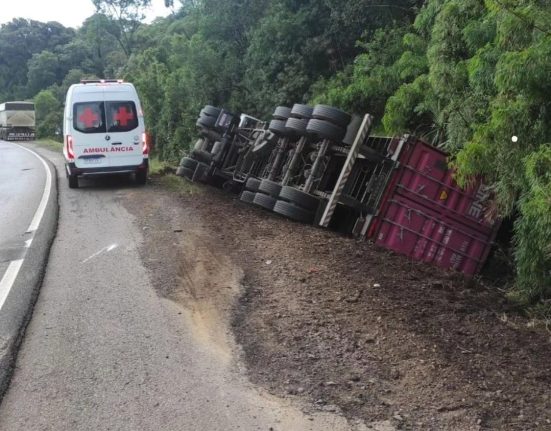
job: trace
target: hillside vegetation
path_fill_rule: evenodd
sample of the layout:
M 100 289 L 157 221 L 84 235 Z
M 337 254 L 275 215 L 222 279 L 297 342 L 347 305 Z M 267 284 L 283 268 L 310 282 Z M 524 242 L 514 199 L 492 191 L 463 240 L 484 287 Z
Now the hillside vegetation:
M 548 0 L 209 0 L 166 1 L 175 13 L 149 25 L 141 24 L 147 0 L 94 0 L 98 12 L 75 31 L 55 23 L 42 23 L 18 19 L 0 27 L 0 100 L 35 98 L 40 136 L 54 136 L 60 129 L 63 98 L 68 86 L 85 77 L 122 77 L 135 83 L 141 93 L 149 130 L 154 134 L 157 155 L 163 160 L 176 160 L 194 139 L 196 113 L 207 103 L 265 118 L 275 106 L 303 102 L 332 104 L 357 113 L 368 112 L 376 116 L 378 132 L 390 134 L 413 133 L 449 151 L 461 182 L 466 183 L 481 175 L 492 185 L 496 205 L 488 210 L 514 219 L 514 259 L 518 276 L 510 295 L 520 302 L 545 307 L 551 297 L 551 34 L 551 5 Z

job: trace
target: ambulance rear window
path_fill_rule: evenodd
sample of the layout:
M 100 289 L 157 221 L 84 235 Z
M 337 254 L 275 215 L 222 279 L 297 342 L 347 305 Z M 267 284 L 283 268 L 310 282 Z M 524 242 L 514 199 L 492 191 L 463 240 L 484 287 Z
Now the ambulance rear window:
M 138 116 L 137 116 L 135 103 L 131 101 L 117 101 L 115 102 L 106 102 L 107 126 L 108 132 L 127 132 L 136 129 L 138 126 Z
M 84 133 L 106 133 L 106 127 L 104 107 L 104 102 L 85 102 L 81 103 L 75 103 L 73 109 L 73 126 L 75 130 Z

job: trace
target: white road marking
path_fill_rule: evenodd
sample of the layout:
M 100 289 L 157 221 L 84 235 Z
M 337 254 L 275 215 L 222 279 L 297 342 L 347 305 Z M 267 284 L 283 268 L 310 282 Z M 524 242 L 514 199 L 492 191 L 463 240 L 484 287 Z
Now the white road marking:
M 50 169 L 44 159 L 36 153 L 20 145 L 14 143 L 10 143 L 30 153 L 41 161 L 46 171 L 46 180 L 42 197 L 40 203 L 26 232 L 24 233 L 33 233 L 37 230 L 44 215 L 51 192 L 52 184 L 52 177 Z M 0 281 L 0 311 L 1 311 L 22 266 L 24 259 L 11 261 L 4 275 Z M 25 242 L 27 248 L 29 248 L 33 239 L 31 238 Z
M 52 177 L 51 172 L 46 162 L 41 156 L 25 147 L 17 144 L 14 144 L 38 158 L 44 166 L 46 173 L 46 181 L 41 201 L 28 228 L 26 233 L 31 233 L 37 230 L 44 215 L 51 191 L 52 181 Z
M 3 277 L 0 281 L 0 310 L 1 310 L 9 294 L 17 276 L 22 265 L 24 260 L 20 259 L 21 260 L 11 261 Z
M 105 247 L 100 250 L 82 261 L 81 263 L 85 263 L 98 256 L 103 253 L 110 252 L 117 248 L 118 246 L 118 244 L 112 244 L 112 245 Z

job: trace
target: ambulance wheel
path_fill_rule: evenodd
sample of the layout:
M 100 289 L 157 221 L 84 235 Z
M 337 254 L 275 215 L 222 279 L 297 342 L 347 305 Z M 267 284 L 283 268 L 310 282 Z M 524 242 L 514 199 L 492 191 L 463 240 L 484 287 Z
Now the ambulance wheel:
M 77 189 L 79 186 L 78 177 L 75 175 L 68 175 L 68 182 L 69 188 L 73 189 Z
M 135 174 L 135 180 L 137 185 L 145 185 L 147 181 L 147 171 L 145 170 L 143 171 L 137 171 Z

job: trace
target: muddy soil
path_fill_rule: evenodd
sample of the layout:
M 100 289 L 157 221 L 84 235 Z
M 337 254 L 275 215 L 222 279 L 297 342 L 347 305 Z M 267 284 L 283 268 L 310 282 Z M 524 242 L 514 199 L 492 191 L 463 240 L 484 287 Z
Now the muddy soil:
M 196 317 L 199 337 L 207 338 L 229 360 L 238 354 L 251 381 L 279 396 L 307 400 L 313 410 L 333 411 L 371 423 L 387 424 L 387 429 L 422 430 L 551 430 L 551 333 L 516 313 L 496 288 L 399 257 L 365 242 L 361 243 L 328 231 L 298 224 L 246 205 L 217 189 L 199 186 L 198 192 L 184 196 L 164 190 L 154 182 L 148 188 L 131 190 L 124 202 L 140 221 L 145 240 L 142 253 L 160 294 L 185 305 Z

